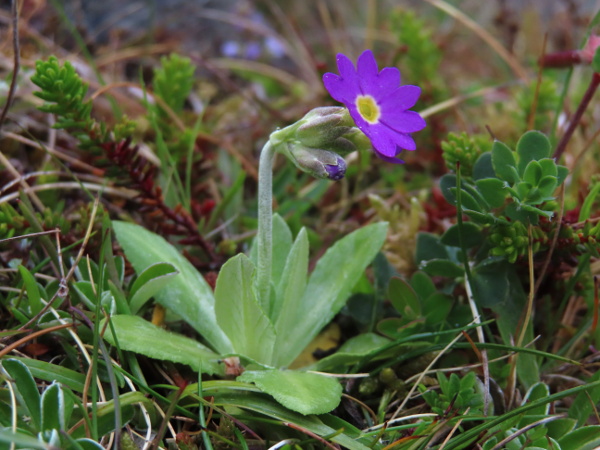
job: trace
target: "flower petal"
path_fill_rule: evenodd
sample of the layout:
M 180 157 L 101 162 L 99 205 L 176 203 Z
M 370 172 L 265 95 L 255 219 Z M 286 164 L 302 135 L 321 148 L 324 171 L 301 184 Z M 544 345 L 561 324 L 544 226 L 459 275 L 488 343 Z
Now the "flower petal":
M 398 144 L 397 139 L 398 133 L 382 124 L 378 124 L 376 125 L 370 125 L 367 131 L 363 130 L 363 131 L 369 138 L 376 152 L 384 156 L 393 157 L 398 153 Z
M 333 98 L 337 101 L 346 104 L 346 105 L 354 103 L 357 93 L 357 89 L 352 84 L 335 74 L 331 73 L 327 73 L 323 75 L 323 82 L 325 87 L 331 96 Z
M 426 127 L 426 121 L 417 113 L 412 111 L 402 111 L 393 113 L 389 112 L 382 117 L 381 122 L 397 132 L 404 133 L 410 133 L 419 131 Z
M 341 78 L 349 81 L 357 85 L 358 85 L 357 73 L 356 72 L 353 63 L 346 55 L 339 53 L 336 58 L 338 69 Z
M 392 157 L 386 156 L 378 152 L 375 152 L 376 156 L 381 159 L 387 162 L 395 164 L 403 164 L 406 162 L 396 157 Z
M 395 137 L 396 141 L 396 144 L 401 148 L 407 150 L 412 151 L 416 150 L 416 144 L 412 137 L 408 134 L 402 133 L 396 133 Z
M 385 111 L 390 109 L 397 110 L 399 109 L 406 110 L 415 105 L 420 95 L 421 90 L 418 86 L 406 85 L 397 88 L 381 98 L 380 103 L 383 110 L 383 114 L 386 115 Z
M 377 63 L 373 54 L 371 50 L 365 50 L 359 57 L 357 61 L 357 71 L 359 78 L 373 78 L 377 77 L 378 73 L 378 68 Z
M 379 90 L 387 92 L 391 92 L 400 87 L 401 79 L 401 75 L 399 70 L 395 67 L 386 67 L 378 74 L 377 79 L 377 83 Z

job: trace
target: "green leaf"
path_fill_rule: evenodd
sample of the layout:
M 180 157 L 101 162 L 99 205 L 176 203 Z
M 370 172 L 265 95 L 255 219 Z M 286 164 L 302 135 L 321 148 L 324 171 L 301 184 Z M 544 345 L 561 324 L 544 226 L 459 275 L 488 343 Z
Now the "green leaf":
M 395 309 L 403 316 L 411 320 L 421 316 L 421 306 L 417 294 L 407 282 L 397 277 L 395 277 L 390 280 L 388 290 L 388 296 Z
M 568 413 L 569 417 L 576 419 L 578 426 L 583 427 L 595 410 L 595 406 L 600 400 L 600 387 L 596 387 L 585 392 L 580 393 L 575 399 L 569 408 Z M 596 371 L 587 381 L 587 384 L 600 380 L 600 371 Z
M 2 361 L 2 366 L 9 376 L 16 389 L 15 392 L 20 404 L 25 408 L 35 430 L 39 431 L 42 423 L 41 398 L 36 384 L 28 368 L 22 362 L 15 359 L 7 359 Z
M 547 176 L 552 176 L 557 177 L 558 175 L 558 169 L 556 163 L 553 159 L 549 158 L 545 158 L 538 161 L 539 164 L 542 169 L 542 174 L 544 177 Z
M 132 314 L 136 314 L 149 298 L 153 296 L 169 282 L 173 277 L 179 273 L 175 267 L 169 263 L 155 263 L 143 270 L 135 281 L 130 291 L 130 306 Z
M 600 73 L 600 48 L 596 48 L 594 52 L 594 55 L 592 59 L 591 66 L 595 73 Z
M 300 302 L 306 286 L 308 273 L 308 264 L 309 244 L 306 230 L 302 228 L 288 254 L 287 259 L 281 280 L 276 289 L 276 296 L 274 306 L 270 316 L 272 321 L 278 325 L 277 334 L 284 332 L 297 320 L 297 315 L 301 308 Z
M 440 240 L 444 245 L 460 247 L 460 242 L 459 233 L 462 233 L 465 248 L 471 248 L 480 245 L 483 241 L 483 235 L 479 226 L 472 222 L 463 222 L 462 225 L 456 224 L 453 225 L 445 231 Z
M 546 398 L 550 395 L 550 389 L 545 383 L 539 382 L 529 388 L 521 403 L 523 405 L 527 403 L 541 399 Z M 537 415 L 540 416 L 547 416 L 550 405 L 547 403 L 538 406 L 530 411 L 528 415 L 533 416 Z M 524 417 L 519 423 L 519 428 L 524 427 L 536 421 L 538 419 Z
M 161 262 L 168 262 L 179 271 L 179 275 L 170 280 L 168 284 L 155 294 L 155 300 L 166 308 L 171 310 L 180 316 L 205 338 L 219 353 L 225 354 L 232 352 L 232 346 L 227 337 L 217 324 L 214 309 L 214 296 L 211 288 L 201 275 L 179 251 L 161 237 L 135 224 L 117 221 L 113 221 L 114 230 L 118 240 L 126 255 L 138 274 L 142 273 L 148 266 Z
M 421 300 L 422 299 L 426 299 L 431 295 L 436 292 L 436 287 L 430 276 L 425 273 L 421 271 L 416 271 L 413 275 L 410 281 L 411 285 Z
M 233 415 L 237 409 L 242 410 L 241 414 L 245 414 L 244 410 L 249 410 L 274 419 L 282 423 L 292 423 L 317 435 L 323 437 L 329 437 L 330 440 L 350 450 L 367 450 L 370 448 L 346 434 L 345 430 L 328 426 L 320 419 L 324 416 L 305 416 L 285 408 L 270 397 L 261 393 L 244 391 L 238 386 L 233 393 L 231 390 L 225 390 L 220 387 L 214 392 L 210 391 L 210 395 L 214 395 L 214 402 L 216 406 L 233 407 Z M 232 382 L 238 385 L 245 386 L 242 383 Z M 203 383 L 203 388 L 209 383 Z M 208 392 L 204 388 L 203 392 Z
M 557 186 L 557 181 L 555 176 L 545 176 L 538 182 L 538 188 L 542 197 L 543 197 L 543 201 L 548 201 L 554 199 L 553 194 Z
M 23 281 L 27 294 L 31 314 L 35 315 L 39 313 L 43 307 L 39 290 L 37 283 L 33 275 L 29 271 L 28 269 L 19 264 L 18 269 Z
M 446 259 L 433 259 L 425 262 L 421 262 L 419 269 L 423 271 L 432 276 L 441 276 L 451 278 L 456 278 L 464 276 L 464 268 L 460 266 L 453 262 Z
M 523 134 L 517 143 L 516 150 L 519 157 L 518 168 L 519 175 L 523 175 L 530 161 L 537 161 L 550 156 L 551 148 L 549 139 L 542 133 L 538 131 L 529 131 Z
M 537 161 L 533 160 L 526 165 L 523 175 L 523 180 L 528 183 L 532 186 L 537 186 L 542 176 L 542 167 Z
M 104 335 L 104 339 L 112 345 L 116 345 L 117 341 L 120 349 L 141 354 L 156 359 L 185 364 L 199 372 L 211 374 L 223 374 L 223 369 L 219 362 L 220 356 L 196 341 L 181 335 L 170 332 L 158 327 L 138 316 L 122 315 L 117 315 L 110 318 L 111 322 Z M 111 326 L 115 329 L 116 339 L 111 330 Z
M 565 180 L 569 173 L 569 172 L 568 168 L 564 166 L 558 165 L 557 168 L 558 175 L 557 176 L 557 185 L 560 186 Z
M 473 180 L 478 181 L 476 180 L 491 178 L 496 178 L 496 173 L 495 173 L 492 161 L 492 153 L 488 151 L 480 155 L 475 164 L 473 168 Z
M 440 237 L 432 233 L 420 232 L 417 236 L 417 242 L 416 244 L 415 259 L 418 265 L 426 261 L 434 259 L 449 259 L 450 257 L 447 248 L 440 242 Z
M 558 439 L 558 442 L 563 449 L 592 450 L 596 450 L 600 445 L 600 425 L 592 425 L 577 429 Z
M 444 174 L 440 179 L 440 188 L 444 197 L 448 203 L 452 205 L 456 205 L 456 189 L 457 179 L 456 175 L 452 174 Z
M 335 353 L 324 358 L 316 362 L 310 369 L 321 371 L 325 371 L 347 367 L 356 363 L 361 359 L 378 350 L 385 346 L 390 344 L 391 340 L 374 333 L 364 333 L 351 338 L 342 345 Z
M 341 399 L 342 387 L 337 379 L 314 373 L 282 370 L 261 370 L 257 371 L 247 371 L 237 378 L 238 381 L 254 383 L 264 392 L 272 396 L 285 407 L 305 415 L 326 413 L 337 407 Z
M 40 431 L 57 430 L 65 430 L 65 401 L 64 394 L 57 383 L 55 382 L 47 388 L 46 388 L 41 397 L 41 401 L 42 423 Z
M 596 200 L 596 198 L 600 192 L 600 183 L 596 183 L 590 191 L 586 197 L 582 205 L 579 216 L 578 221 L 582 222 L 588 220 L 590 217 L 592 208 Z
M 482 207 L 482 205 L 475 198 L 472 194 L 468 192 L 463 188 L 461 191 L 461 205 L 463 210 L 470 210 L 478 212 L 484 212 L 487 208 Z M 456 196 L 456 187 L 449 190 Z
M 14 432 L 9 429 L 0 430 L 0 441 L 9 444 L 15 444 L 19 446 L 18 448 L 33 449 L 47 450 L 49 448 L 47 444 L 42 440 L 41 440 L 36 437 L 19 432 Z M 7 446 L 2 448 L 11 448 Z
M 567 418 L 560 418 L 549 422 L 545 425 L 548 430 L 548 436 L 555 439 L 558 439 L 566 435 L 574 429 L 577 423 L 576 419 L 565 417 Z
M 215 290 L 215 308 L 217 323 L 229 338 L 234 352 L 252 359 L 270 366 L 275 342 L 275 331 L 273 326 L 257 299 L 254 290 L 255 266 L 245 254 L 239 254 L 227 261 L 220 271 Z
M 497 176 L 501 179 L 510 183 L 515 183 L 519 179 L 518 174 L 516 171 L 516 161 L 514 153 L 508 146 L 499 141 L 495 141 L 492 147 L 492 165 Z
M 507 192 L 505 188 L 505 183 L 501 180 L 497 178 L 485 178 L 474 181 L 482 195 L 492 208 L 498 208 L 503 206 L 506 198 Z
M 328 249 L 318 262 L 309 279 L 308 284 L 301 301 L 302 314 L 298 315 L 293 327 L 285 330 L 284 334 L 278 334 L 275 354 L 277 366 L 286 366 L 290 364 L 320 331 L 340 310 L 346 302 L 352 289 L 359 279 L 365 269 L 374 258 L 381 248 L 387 235 L 388 224 L 384 222 L 366 226 L 357 230 L 341 239 Z M 278 331 L 282 329 L 282 323 L 277 322 L 276 327 Z
M 273 250 L 272 265 L 272 281 L 275 286 L 278 286 L 285 272 L 285 268 L 289 253 L 291 251 L 293 238 L 292 237 L 292 233 L 284 219 L 279 214 L 273 214 L 273 227 L 272 236 L 273 242 L 272 246 Z
M 29 358 L 24 358 L 15 356 L 11 358 L 24 364 L 30 371 L 33 376 L 48 382 L 56 381 L 76 392 L 84 392 L 85 375 L 79 372 L 54 364 L 40 360 L 36 360 Z
M 436 327 L 443 323 L 446 319 L 451 310 L 454 303 L 453 297 L 437 291 L 426 299 L 423 304 L 424 315 L 427 324 Z

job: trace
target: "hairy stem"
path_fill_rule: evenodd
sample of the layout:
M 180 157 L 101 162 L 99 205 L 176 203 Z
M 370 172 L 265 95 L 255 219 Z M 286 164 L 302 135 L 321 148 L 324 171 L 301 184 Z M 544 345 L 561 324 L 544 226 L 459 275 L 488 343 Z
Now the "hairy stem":
M 600 84 L 600 73 L 595 72 L 585 93 L 573 117 L 570 122 L 568 127 L 556 148 L 552 158 L 559 160 L 566 148 L 566 146 L 573 134 L 593 96 Z
M 273 146 L 269 140 L 262 149 L 259 163 L 258 186 L 258 225 L 257 244 L 258 248 L 257 269 L 257 289 L 259 300 L 263 308 L 266 312 L 270 311 L 270 289 L 272 258 L 272 169 L 275 150 Z

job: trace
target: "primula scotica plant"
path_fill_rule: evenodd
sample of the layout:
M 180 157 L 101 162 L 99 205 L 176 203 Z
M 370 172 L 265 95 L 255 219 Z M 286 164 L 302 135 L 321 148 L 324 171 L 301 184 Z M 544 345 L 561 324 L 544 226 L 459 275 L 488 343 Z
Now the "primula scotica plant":
M 289 408 L 305 414 L 328 412 L 339 403 L 342 386 L 334 379 L 318 374 L 285 370 L 344 305 L 356 281 L 381 248 L 386 237 L 387 223 L 379 223 L 366 226 L 341 239 L 320 258 L 312 274 L 308 275 L 309 254 L 307 233 L 303 228 L 293 241 L 290 229 L 280 217 L 272 214 L 272 161 L 276 153 L 284 154 L 300 169 L 317 177 L 338 180 L 344 176 L 346 164 L 342 156 L 354 150 L 365 150 L 372 144 L 378 156 L 388 161 L 402 162 L 394 158 L 403 149 L 415 150 L 415 145 L 409 133 L 423 128 L 426 124 L 417 113 L 407 111 L 417 100 L 420 90 L 413 86 L 400 86 L 400 74 L 396 68 L 386 68 L 379 73 L 372 52 L 366 51 L 359 57 L 357 71 L 345 55 L 337 55 L 340 75 L 328 74 L 324 76 L 325 85 L 335 98 L 348 106 L 316 108 L 292 125 L 272 133 L 261 154 L 259 172 L 259 219 L 256 243 L 250 256 L 239 254 L 225 263 L 220 272 L 214 294 L 204 280 L 178 252 L 161 238 L 136 225 L 114 221 L 115 234 L 140 278 L 157 280 L 156 287 L 163 287 L 159 279 L 179 273 L 160 290 L 153 293 L 156 301 L 182 317 L 202 335 L 209 347 L 166 332 L 128 313 L 112 316 L 111 321 L 115 334 L 106 333 L 106 339 L 127 349 L 164 359 L 185 363 L 208 373 L 222 373 L 224 369 L 219 362 L 226 356 L 239 356 L 246 370 L 237 381 L 252 382 Z M 162 343 L 175 341 L 179 350 L 168 344 L 170 351 L 161 350 Z M 135 310 L 141 307 L 138 299 Z

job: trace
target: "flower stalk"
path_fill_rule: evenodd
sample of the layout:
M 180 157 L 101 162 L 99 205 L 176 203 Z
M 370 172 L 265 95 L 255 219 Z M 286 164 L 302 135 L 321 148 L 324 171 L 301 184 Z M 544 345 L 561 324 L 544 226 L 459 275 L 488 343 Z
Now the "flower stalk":
M 257 267 L 257 292 L 260 303 L 265 311 L 270 311 L 270 286 L 272 263 L 272 173 L 275 148 L 269 139 L 261 151 L 259 162 L 258 181 L 258 223 L 257 246 L 258 250 Z

